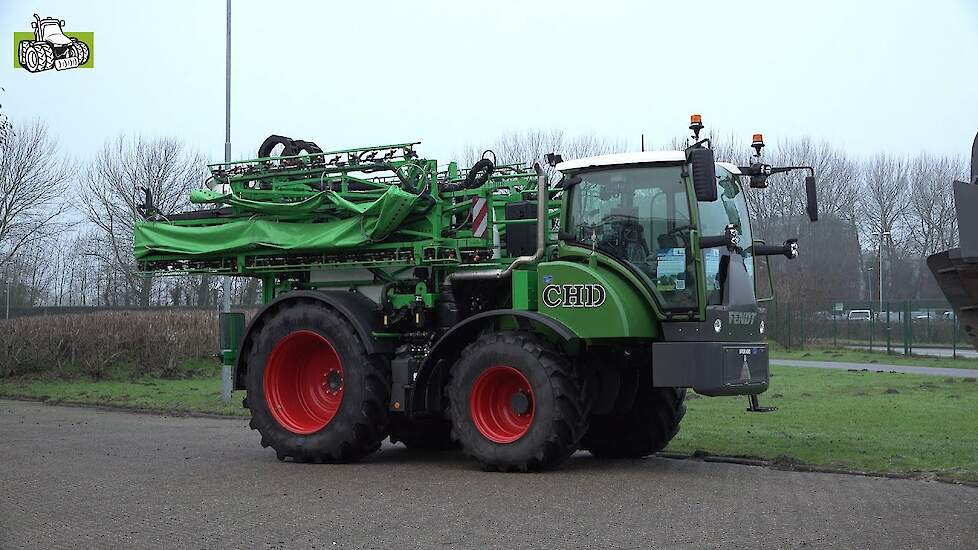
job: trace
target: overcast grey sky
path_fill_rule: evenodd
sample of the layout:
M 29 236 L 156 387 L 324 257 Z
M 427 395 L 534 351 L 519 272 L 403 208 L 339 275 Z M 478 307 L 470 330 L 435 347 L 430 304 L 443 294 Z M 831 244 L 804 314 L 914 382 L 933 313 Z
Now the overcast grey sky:
M 762 130 L 770 143 L 784 136 L 810 135 L 843 146 L 855 154 L 933 152 L 968 153 L 978 122 L 978 1 L 797 1 L 550 1 L 278 2 L 233 0 L 232 156 L 248 158 L 263 138 L 272 132 L 311 140 L 332 148 L 422 140 L 422 154 L 445 161 L 469 143 L 482 144 L 509 130 L 559 127 L 573 134 L 593 133 L 637 146 L 642 131 L 650 143 L 663 143 L 685 131 L 689 113 L 701 112 L 708 126 L 745 134 Z M 43 118 L 68 152 L 83 161 L 118 132 L 179 136 L 216 161 L 223 157 L 225 1 L 105 2 L 2 0 L 0 26 L 9 48 L 13 30 L 29 30 L 33 12 L 67 20 L 66 30 L 95 31 L 95 69 L 32 74 L 12 68 L 10 49 L 0 73 L 2 110 L 15 122 Z

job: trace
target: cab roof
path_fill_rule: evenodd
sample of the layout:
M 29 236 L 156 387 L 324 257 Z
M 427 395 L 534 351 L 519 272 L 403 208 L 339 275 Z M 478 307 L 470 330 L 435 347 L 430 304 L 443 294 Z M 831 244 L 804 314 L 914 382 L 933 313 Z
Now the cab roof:
M 565 161 L 557 164 L 556 169 L 560 171 L 576 170 L 597 167 L 636 164 L 686 162 L 686 154 L 682 151 L 666 150 L 668 151 L 653 151 L 622 153 L 597 156 Z

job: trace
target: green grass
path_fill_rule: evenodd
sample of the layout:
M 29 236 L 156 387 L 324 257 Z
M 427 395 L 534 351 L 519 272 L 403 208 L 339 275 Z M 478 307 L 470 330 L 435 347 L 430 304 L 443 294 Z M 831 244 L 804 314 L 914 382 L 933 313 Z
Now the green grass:
M 223 415 L 244 415 L 248 412 L 241 407 L 240 395 L 233 399 L 230 404 L 224 405 L 221 401 L 220 365 L 212 361 L 189 361 L 179 366 L 174 374 L 177 378 L 167 378 L 131 377 L 129 369 L 123 366 L 112 369 L 100 380 L 96 381 L 78 376 L 71 370 L 59 376 L 20 377 L 0 378 L 0 396 L 32 398 L 55 402 L 114 406 L 177 412 L 199 412 Z
M 978 369 L 978 359 L 970 358 L 932 357 L 915 355 L 909 357 L 902 355 L 902 348 L 899 353 L 888 354 L 880 351 L 859 350 L 844 348 L 807 347 L 803 349 L 794 348 L 787 350 L 776 344 L 772 343 L 770 347 L 770 357 L 772 361 L 779 359 L 826 361 L 915 366 L 953 368 Z
M 746 398 L 726 397 L 692 399 L 688 401 L 688 412 L 679 434 L 669 447 L 672 452 L 704 451 L 716 454 L 784 458 L 814 465 L 881 472 L 934 472 L 952 478 L 978 480 L 978 380 L 921 375 L 836 371 L 772 366 L 771 389 L 761 397 L 762 405 L 780 407 L 776 413 L 746 413 Z
M 931 472 L 952 478 L 978 481 L 978 381 L 934 376 L 776 367 L 772 366 L 771 389 L 761 397 L 762 404 L 779 406 L 778 412 L 762 414 L 745 412 L 746 397 L 691 398 L 680 433 L 667 450 L 678 452 L 702 451 L 715 454 L 794 460 L 813 465 L 881 472 Z M 181 379 L 118 379 L 95 381 L 80 379 L 0 379 L 0 395 L 41 398 L 54 402 L 69 402 L 188 412 L 192 411 L 226 415 L 246 415 L 237 395 L 227 407 L 220 402 L 219 366 L 211 364 L 198 369 L 188 368 L 192 377 Z

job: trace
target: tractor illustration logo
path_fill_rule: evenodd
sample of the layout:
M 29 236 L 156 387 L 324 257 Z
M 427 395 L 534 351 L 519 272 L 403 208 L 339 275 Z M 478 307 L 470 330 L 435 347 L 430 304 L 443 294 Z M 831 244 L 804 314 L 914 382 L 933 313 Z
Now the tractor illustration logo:
M 42 72 L 53 68 L 59 71 L 84 66 L 90 67 L 92 33 L 71 33 L 77 35 L 86 35 L 88 42 L 77 36 L 68 36 L 64 34 L 65 21 L 54 18 L 42 18 L 34 13 L 35 20 L 31 23 L 33 30 L 33 37 L 28 33 L 14 33 L 17 44 L 17 64 L 32 73 Z

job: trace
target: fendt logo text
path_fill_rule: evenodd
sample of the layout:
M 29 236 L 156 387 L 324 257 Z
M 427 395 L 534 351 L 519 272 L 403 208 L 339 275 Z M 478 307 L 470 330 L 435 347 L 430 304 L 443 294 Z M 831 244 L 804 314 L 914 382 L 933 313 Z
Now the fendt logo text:
M 756 312 L 750 312 L 732 311 L 728 313 L 728 322 L 732 325 L 749 325 L 753 324 L 757 314 Z
M 549 308 L 563 307 L 574 308 L 598 308 L 606 301 L 606 289 L 601 284 L 566 284 L 562 285 L 552 284 L 545 287 L 542 293 L 542 302 Z

